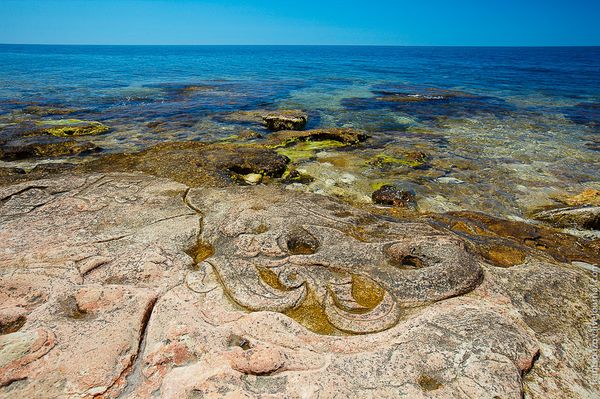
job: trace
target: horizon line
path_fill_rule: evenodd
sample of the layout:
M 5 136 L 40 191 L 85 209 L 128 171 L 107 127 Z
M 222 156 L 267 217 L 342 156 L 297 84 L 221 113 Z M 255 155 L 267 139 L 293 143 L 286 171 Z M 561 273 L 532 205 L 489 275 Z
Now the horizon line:
M 533 44 L 529 45 L 470 45 L 466 44 L 452 45 L 414 45 L 392 44 L 230 44 L 163 44 L 138 44 L 134 43 L 130 44 L 118 43 L 120 44 L 98 43 L 0 43 L 0 46 L 72 46 L 105 47 L 111 46 L 115 47 L 120 46 L 124 47 L 128 46 L 145 47 L 199 47 L 203 46 L 208 47 L 243 47 L 241 46 L 250 47 L 408 47 L 453 48 L 555 48 L 593 48 L 600 47 L 600 44 L 596 45 L 537 45 Z

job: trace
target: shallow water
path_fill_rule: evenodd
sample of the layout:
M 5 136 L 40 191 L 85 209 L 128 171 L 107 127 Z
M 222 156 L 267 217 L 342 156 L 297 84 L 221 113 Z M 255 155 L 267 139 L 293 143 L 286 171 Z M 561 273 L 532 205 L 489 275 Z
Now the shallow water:
M 130 151 L 163 141 L 186 140 L 210 141 L 227 139 L 248 127 L 266 134 L 260 126 L 232 121 L 226 115 L 239 110 L 297 108 L 309 112 L 309 128 L 342 126 L 365 129 L 372 138 L 357 148 L 317 148 L 297 155 L 296 166 L 316 178 L 313 183 L 293 188 L 339 196 L 355 202 L 367 202 L 374 188 L 388 182 L 415 190 L 421 211 L 441 211 L 465 209 L 517 217 L 545 204 L 554 196 L 600 185 L 600 48 L 483 48 L 219 46 L 38 46 L 0 45 L 0 127 L 6 127 L 23 116 L 20 110 L 29 105 L 48 105 L 75 110 L 68 118 L 99 121 L 113 128 L 111 132 L 92 138 L 106 152 Z M 378 164 L 372 160 L 382 155 L 402 158 L 403 153 L 417 151 L 427 154 L 427 164 L 417 167 L 395 162 Z M 66 116 L 27 116 L 33 119 L 60 119 Z

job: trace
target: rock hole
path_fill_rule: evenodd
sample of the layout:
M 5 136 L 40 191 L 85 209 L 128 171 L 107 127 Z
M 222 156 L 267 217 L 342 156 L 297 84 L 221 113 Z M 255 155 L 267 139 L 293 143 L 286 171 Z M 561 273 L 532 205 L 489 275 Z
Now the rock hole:
M 18 315 L 13 318 L 8 318 L 5 320 L 0 320 L 0 335 L 8 334 L 13 333 L 19 331 L 26 321 L 26 317 L 23 315 Z
M 231 335 L 228 341 L 228 346 L 230 347 L 234 347 L 236 346 L 241 348 L 246 351 L 247 350 L 251 349 L 252 347 L 249 340 L 241 336 L 234 334 L 232 335 Z
M 295 255 L 308 255 L 316 253 L 319 247 L 319 243 L 317 239 L 305 230 L 303 229 L 295 229 L 290 233 L 287 239 L 286 244 L 288 250 L 290 254 Z
M 211 245 L 206 243 L 202 241 L 198 241 L 193 247 L 185 252 L 194 259 L 194 267 L 197 268 L 197 265 L 210 257 L 214 254 L 214 249 Z
M 424 391 L 431 391 L 439 389 L 442 385 L 439 381 L 434 378 L 431 377 L 426 375 L 421 375 L 418 381 L 418 383 Z
M 77 320 L 80 320 L 85 318 L 88 314 L 85 310 L 82 310 L 79 306 L 75 297 L 71 296 L 66 298 L 59 301 L 59 306 L 64 316 Z
M 391 257 L 390 262 L 391 265 L 400 269 L 409 270 L 413 270 L 420 269 L 426 267 L 426 263 L 420 258 L 416 256 L 410 255 L 405 255 L 407 256 L 395 257 L 396 256 Z

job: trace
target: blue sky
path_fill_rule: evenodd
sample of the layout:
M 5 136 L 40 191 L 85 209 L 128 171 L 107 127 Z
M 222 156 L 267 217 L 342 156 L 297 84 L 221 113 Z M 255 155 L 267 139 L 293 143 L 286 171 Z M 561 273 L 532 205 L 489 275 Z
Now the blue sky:
M 77 44 L 370 44 L 393 45 L 600 45 L 600 0 L 503 0 L 435 0 L 431 1 L 373 0 L 368 1 L 286 0 L 253 0 L 214 1 L 192 0 L 0 0 L 0 43 Z

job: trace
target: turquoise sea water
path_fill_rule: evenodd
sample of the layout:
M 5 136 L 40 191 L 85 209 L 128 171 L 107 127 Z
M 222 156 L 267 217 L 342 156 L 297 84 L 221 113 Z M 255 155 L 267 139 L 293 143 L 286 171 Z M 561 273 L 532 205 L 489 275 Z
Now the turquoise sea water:
M 368 130 L 372 137 L 361 149 L 325 150 L 297 163 L 317 178 L 312 185 L 301 189 L 366 201 L 374 184 L 389 182 L 410 187 L 417 192 L 423 210 L 474 209 L 519 217 L 551 196 L 600 185 L 600 47 L 562 48 L 509 48 L 252 46 L 46 46 L 0 45 L 0 128 L 12 124 L 15 114 L 28 105 L 46 105 L 76 109 L 68 118 L 99 121 L 111 127 L 112 131 L 93 140 L 107 152 L 129 151 L 167 140 L 223 140 L 249 126 L 226 117 L 233 111 L 261 109 L 303 109 L 309 113 L 309 128 L 347 126 Z M 365 166 L 378 154 L 394 154 L 402 150 L 424 151 L 431 158 L 427 168 L 376 168 Z M 420 101 L 389 102 L 380 99 L 400 94 Z M 342 154 L 347 162 L 333 161 Z

